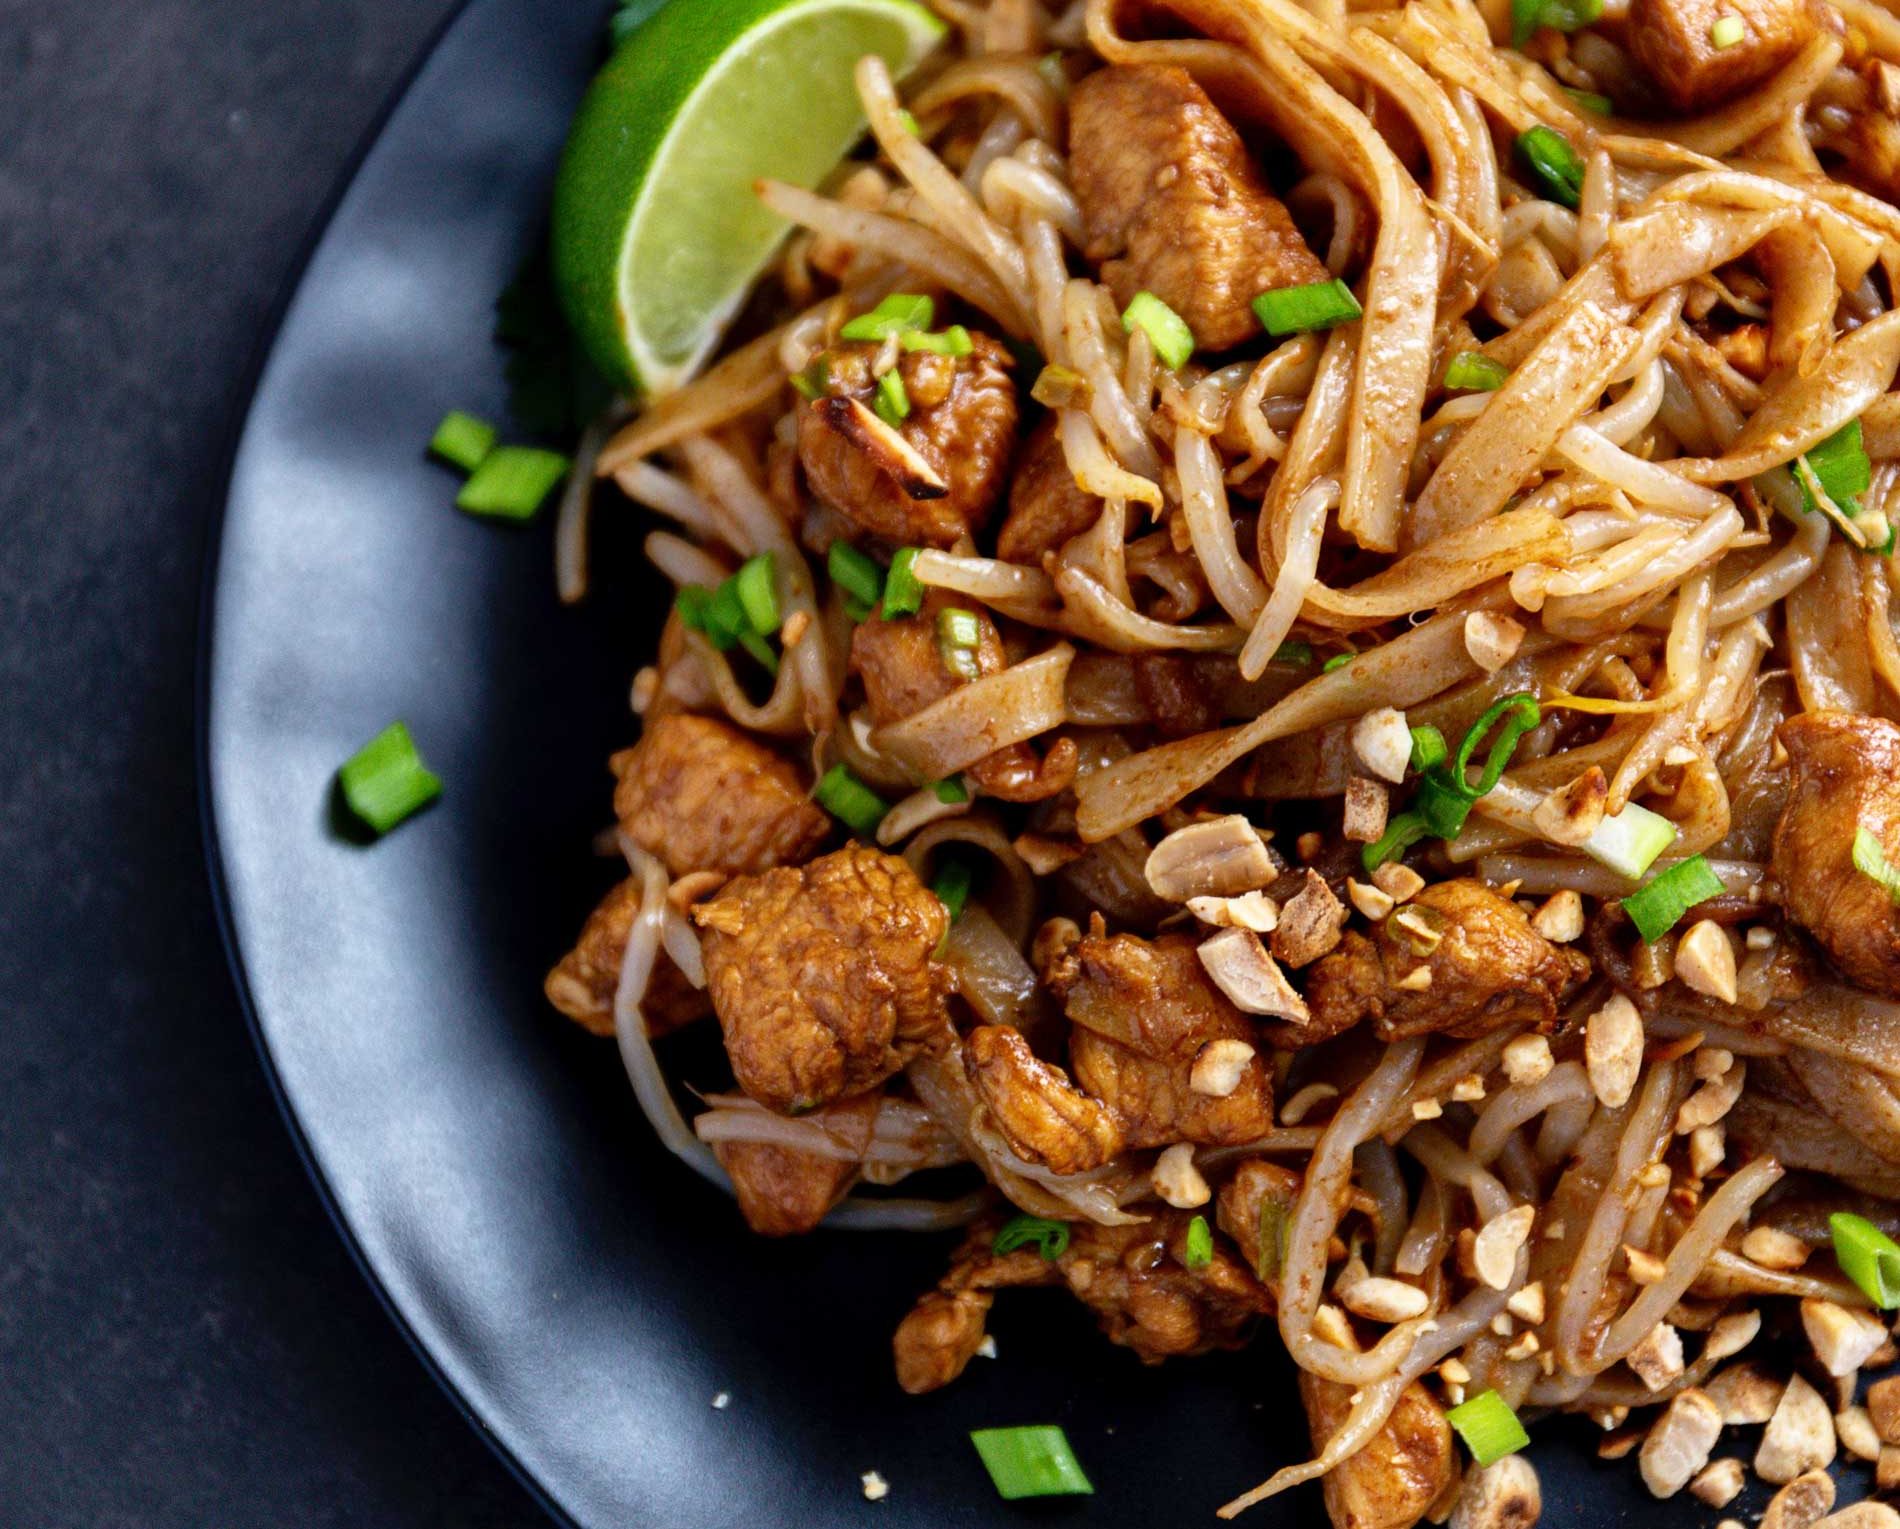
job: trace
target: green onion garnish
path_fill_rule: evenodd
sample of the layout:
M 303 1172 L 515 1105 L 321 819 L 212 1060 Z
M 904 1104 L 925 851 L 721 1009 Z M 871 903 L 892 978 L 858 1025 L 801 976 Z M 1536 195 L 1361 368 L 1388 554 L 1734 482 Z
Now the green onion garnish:
M 696 585 L 683 586 L 677 593 L 674 607 L 685 626 L 702 634 L 720 651 L 727 651 L 738 642 L 746 626 L 743 609 L 728 581 L 715 590 Z
M 338 777 L 343 797 L 352 812 L 378 834 L 386 833 L 441 794 L 442 780 L 425 767 L 406 724 L 397 720 L 387 726 L 340 767 Z
M 967 329 L 960 325 L 953 325 L 940 332 L 906 331 L 899 335 L 901 349 L 908 351 L 925 351 L 952 357 L 972 355 L 974 347 Z
M 970 800 L 969 792 L 961 774 L 948 777 L 934 783 L 931 789 L 941 803 L 952 805 L 965 803 Z
M 971 1431 L 970 1436 L 1000 1496 L 1006 1500 L 1057 1495 L 1092 1494 L 1093 1488 L 1072 1452 L 1063 1429 L 1057 1425 L 1032 1425 Z
M 1855 868 L 1881 886 L 1896 904 L 1900 904 L 1900 869 L 1896 869 L 1887 858 L 1877 837 L 1865 827 L 1857 827 L 1852 846 L 1851 859 Z
M 1838 1212 L 1828 1217 L 1836 1260 L 1842 1272 L 1855 1283 L 1877 1308 L 1888 1311 L 1900 1306 L 1900 1246 L 1866 1218 L 1852 1213 Z
M 1350 663 L 1359 655 L 1356 651 L 1347 651 L 1330 656 L 1322 665 L 1322 673 L 1330 673 Z
M 1308 642 L 1294 640 L 1281 643 L 1269 662 L 1292 666 L 1307 666 L 1313 662 L 1315 655 L 1313 647 Z
M 1634 803 L 1629 803 L 1617 814 L 1605 818 L 1581 847 L 1590 856 L 1630 881 L 1639 881 L 1659 855 L 1675 841 L 1678 829 L 1672 821 Z
M 1724 50 L 1742 42 L 1746 34 L 1745 24 L 1740 16 L 1730 13 L 1717 18 L 1711 25 L 1709 31 L 1710 42 L 1716 50 Z
M 1573 210 L 1579 207 L 1584 168 L 1583 163 L 1567 140 L 1552 128 L 1540 124 L 1519 135 L 1515 145 L 1518 159 L 1547 197 Z
M 518 446 L 501 446 L 488 453 L 465 482 L 455 501 L 457 507 L 474 514 L 525 521 L 534 515 L 551 490 L 565 478 L 570 466 L 568 457 L 548 450 Z
M 774 679 L 778 676 L 780 665 L 779 655 L 765 638 L 755 632 L 745 631 L 739 635 L 739 643 Z
M 1410 768 L 1421 773 L 1444 762 L 1449 756 L 1448 747 L 1439 728 L 1428 725 L 1411 728 L 1411 747 L 1409 761 Z
M 1368 873 L 1401 854 L 1428 835 L 1453 840 L 1461 833 L 1473 803 L 1494 789 L 1521 737 L 1541 722 L 1541 709 L 1533 695 L 1517 692 L 1493 702 L 1464 735 L 1455 754 L 1447 756 L 1447 744 L 1438 729 L 1427 726 L 1412 729 L 1411 766 L 1422 775 L 1412 809 L 1390 819 L 1384 835 L 1361 850 L 1361 861 Z M 1472 754 L 1495 726 L 1498 730 L 1475 785 L 1468 777 Z
M 895 429 L 910 415 L 911 407 L 906 388 L 898 371 L 894 368 L 878 378 L 874 402 L 874 409 L 878 417 Z
M 1189 1222 L 1186 1233 L 1183 1261 L 1185 1267 L 1196 1270 L 1210 1266 L 1213 1255 L 1213 1244 L 1211 1230 L 1204 1216 L 1196 1215 Z
M 1252 309 L 1269 334 L 1276 337 L 1297 333 L 1328 329 L 1361 317 L 1362 307 L 1343 282 L 1334 279 L 1263 292 L 1252 301 Z
M 926 295 L 898 293 L 886 297 L 872 310 L 849 321 L 838 331 L 843 340 L 875 342 L 910 330 L 928 330 L 934 319 L 934 301 Z
M 883 591 L 884 572 L 874 559 L 842 540 L 832 542 L 827 554 L 827 573 L 832 583 L 867 610 L 876 604 Z
M 1880 511 L 1863 509 L 1860 498 L 1871 486 L 1871 463 L 1863 447 L 1860 422 L 1856 419 L 1789 463 L 1787 471 L 1799 491 L 1801 508 L 1807 512 L 1821 511 L 1858 547 L 1885 556 L 1893 546 L 1893 529 Z M 1774 475 L 1772 471 L 1756 479 L 1758 485 Z
M 1000 1256 L 1033 1244 L 1046 1261 L 1055 1261 L 1067 1250 L 1070 1240 L 1070 1227 L 1066 1222 L 1020 1213 L 1008 1221 L 997 1232 L 992 1242 L 992 1253 Z
M 1515 1413 L 1494 1390 L 1488 1390 L 1447 1411 L 1446 1418 L 1464 1441 L 1478 1466 L 1483 1467 L 1528 1445 L 1529 1437 Z
M 1421 814 L 1415 811 L 1405 811 L 1390 818 L 1386 830 L 1378 840 L 1364 846 L 1361 852 L 1362 863 L 1368 874 L 1386 862 L 1400 857 L 1416 844 L 1431 834 Z
M 888 804 L 843 764 L 833 765 L 819 781 L 813 793 L 817 803 L 861 836 L 872 835 L 889 810 Z
M 1499 389 L 1509 377 L 1509 371 L 1502 364 L 1480 352 L 1468 351 L 1457 354 L 1446 368 L 1444 386 L 1449 389 L 1471 391 L 1489 391 Z
M 766 552 L 747 559 L 734 576 L 735 590 L 752 632 L 762 637 L 776 633 L 780 625 L 780 609 L 775 583 L 774 554 Z
M 1600 19 L 1603 11 L 1603 0 L 1512 0 L 1512 46 L 1521 47 L 1540 26 L 1548 26 L 1566 33 L 1575 31 Z
M 496 428 L 487 422 L 462 411 L 451 411 L 444 416 L 431 439 L 429 451 L 467 472 L 473 472 L 494 448 L 497 437 Z
M 980 674 L 977 651 L 981 641 L 981 625 L 976 613 L 963 608 L 947 607 L 938 612 L 936 626 L 940 656 L 946 667 L 965 680 L 975 680 Z
M 885 619 L 894 619 L 916 613 L 921 607 L 925 589 L 914 573 L 913 565 L 921 549 L 914 547 L 903 547 L 894 554 L 884 586 L 883 597 L 883 614 Z
M 968 861 L 960 858 L 948 858 L 939 866 L 931 884 L 931 890 L 944 905 L 952 925 L 960 918 L 972 887 L 973 871 Z
M 1566 87 L 1562 87 L 1566 95 L 1577 105 L 1584 110 L 1598 115 L 1609 116 L 1614 114 L 1615 106 L 1611 98 L 1604 94 Z
M 1622 906 L 1646 942 L 1653 943 L 1672 928 L 1690 908 L 1727 890 L 1699 852 L 1666 868 L 1642 888 L 1621 899 Z
M 1148 336 L 1157 357 L 1169 370 L 1178 370 L 1191 357 L 1194 347 L 1194 338 L 1188 325 L 1177 313 L 1152 293 L 1144 291 L 1137 293 L 1121 316 L 1124 332 L 1131 333 L 1138 328 Z

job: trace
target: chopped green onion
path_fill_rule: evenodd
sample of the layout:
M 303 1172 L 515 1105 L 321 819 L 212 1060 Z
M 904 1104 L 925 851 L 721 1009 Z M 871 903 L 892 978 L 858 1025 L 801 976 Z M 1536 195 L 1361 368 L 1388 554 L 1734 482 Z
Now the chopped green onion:
M 1528 1445 L 1529 1437 L 1515 1413 L 1495 1390 L 1488 1390 L 1447 1411 L 1447 1420 L 1460 1435 L 1478 1465 L 1483 1467 Z
M 1676 840 L 1677 829 L 1673 821 L 1631 802 L 1615 815 L 1605 817 L 1581 847 L 1584 852 L 1629 881 L 1639 881 L 1659 855 Z
M 1064 56 L 1060 48 L 1046 53 L 1039 58 L 1036 65 L 1037 72 L 1051 88 L 1059 94 L 1067 93 L 1070 83 L 1064 64 Z
M 1406 811 L 1391 818 L 1384 833 L 1379 839 L 1363 847 L 1361 853 L 1362 864 L 1368 875 L 1386 862 L 1397 858 L 1430 834 L 1430 830 L 1421 814 L 1416 811 Z
M 764 637 L 755 632 L 748 630 L 741 633 L 738 642 L 775 679 L 779 672 L 780 662 L 778 654 Z
M 1188 361 L 1194 351 L 1194 337 L 1187 323 L 1173 310 L 1151 292 L 1141 291 L 1136 294 L 1121 316 L 1124 332 L 1131 333 L 1138 328 L 1148 336 L 1157 357 L 1169 370 L 1177 370 Z
M 781 618 L 775 582 L 774 554 L 766 552 L 747 560 L 734 575 L 735 590 L 752 632 L 763 637 L 778 632 Z
M 1330 673 L 1350 663 L 1359 655 L 1356 651 L 1347 651 L 1330 656 L 1322 665 L 1322 673 Z
M 388 725 L 341 766 L 337 774 L 343 797 L 352 812 L 378 834 L 386 833 L 441 794 L 442 780 L 425 767 L 406 724 L 397 720 Z
M 1031 399 L 1049 408 L 1087 407 L 1092 399 L 1092 388 L 1084 376 L 1071 368 L 1052 363 L 1042 368 L 1031 387 Z
M 883 570 L 874 559 L 842 539 L 832 543 L 827 552 L 827 574 L 833 584 L 867 608 L 875 605 L 882 593 L 884 578 Z
M 840 338 L 849 341 L 880 341 L 891 335 L 900 335 L 907 331 L 929 329 L 934 319 L 934 301 L 926 295 L 898 293 L 886 297 L 871 311 L 847 322 L 839 331 Z
M 1880 1310 L 1890 1310 L 1900 1307 L 1900 1246 L 1863 1216 L 1838 1211 L 1828 1217 L 1836 1260 L 1840 1268 Z
M 1574 210 L 1579 207 L 1584 168 L 1583 163 L 1567 140 L 1552 128 L 1540 124 L 1519 135 L 1515 145 L 1519 161 L 1550 199 Z
M 911 404 L 901 376 L 894 367 L 878 379 L 874 403 L 874 411 L 882 421 L 895 429 L 911 414 Z
M 894 554 L 884 586 L 883 601 L 883 614 L 885 619 L 894 619 L 916 613 L 921 606 L 925 589 L 913 572 L 914 561 L 921 549 L 914 547 L 903 547 Z
M 1575 31 L 1600 19 L 1603 11 L 1603 0 L 1512 0 L 1512 46 L 1521 47 L 1539 27 L 1546 26 L 1566 33 Z
M 727 651 L 738 641 L 746 626 L 743 609 L 728 581 L 712 591 L 697 585 L 682 586 L 675 598 L 674 607 L 685 626 L 704 635 L 719 651 Z
M 1853 841 L 1851 856 L 1854 867 L 1882 887 L 1896 904 L 1900 904 L 1900 869 L 1896 869 L 1887 858 L 1878 838 L 1865 827 L 1857 827 Z
M 1520 738 L 1541 721 L 1541 709 L 1533 695 L 1517 692 L 1493 702 L 1464 735 L 1455 754 L 1450 754 L 1442 734 L 1432 726 L 1413 728 L 1410 765 L 1422 775 L 1412 809 L 1391 819 L 1381 837 L 1361 850 L 1361 861 L 1368 873 L 1430 835 L 1452 841 L 1462 832 L 1473 803 L 1494 789 Z M 1468 778 L 1472 755 L 1495 726 L 1498 730 L 1475 785 Z
M 1364 310 L 1343 282 L 1335 279 L 1267 291 L 1252 299 L 1252 310 L 1270 335 L 1277 337 L 1295 333 L 1328 329 L 1359 318 Z
M 931 788 L 941 804 L 952 805 L 967 803 L 970 799 L 969 791 L 962 776 L 957 774 L 935 782 Z
M 1057 1495 L 1092 1494 L 1093 1488 L 1074 1455 L 1062 1428 L 1057 1425 L 1033 1425 L 971 1431 L 970 1437 L 984 1463 L 1000 1496 L 1006 1500 Z
M 1709 36 L 1712 46 L 1717 50 L 1724 50 L 1742 42 L 1746 34 L 1745 22 L 1739 15 L 1728 13 L 1717 18 L 1710 27 Z
M 1609 116 L 1614 114 L 1615 105 L 1611 98 L 1602 93 L 1586 91 L 1563 86 L 1564 92 L 1576 104 L 1584 110 L 1598 115 Z
M 1859 498 L 1871 486 L 1871 463 L 1863 447 L 1860 422 L 1856 419 L 1789 463 L 1787 470 L 1799 492 L 1801 508 L 1810 513 L 1818 510 L 1827 515 L 1855 546 L 1883 554 L 1890 549 L 1893 531 L 1881 513 L 1863 509 Z M 1756 480 L 1772 479 L 1772 471 Z
M 1508 369 L 1492 358 L 1476 351 L 1468 351 L 1457 354 L 1448 365 L 1445 373 L 1444 384 L 1448 389 L 1472 391 L 1492 391 L 1502 386 L 1509 377 Z
M 1652 944 L 1674 926 L 1691 907 L 1725 891 L 1725 887 L 1699 852 L 1665 869 L 1639 890 L 1622 899 L 1622 906 L 1645 941 Z
M 908 133 L 913 136 L 921 137 L 921 128 L 919 122 L 912 112 L 905 108 L 900 108 L 898 112 L 899 121 Z
M 1443 763 L 1449 756 L 1449 749 L 1440 730 L 1433 726 L 1427 725 L 1410 729 L 1411 747 L 1409 761 L 1411 770 L 1421 772 Z
M 981 641 L 981 623 L 975 612 L 957 607 L 946 607 L 938 612 L 937 629 L 940 642 L 947 647 L 969 650 L 978 648 Z
M 518 446 L 500 446 L 490 452 L 468 478 L 455 500 L 457 507 L 474 514 L 525 521 L 534 515 L 551 490 L 565 478 L 570 466 L 568 457 L 548 450 Z
M 820 385 L 811 375 L 809 369 L 791 374 L 790 381 L 795 390 L 808 401 L 815 401 L 823 394 Z
M 860 835 L 871 836 L 888 811 L 888 804 L 843 764 L 833 766 L 819 781 L 813 795 L 818 804 Z
M 482 419 L 458 410 L 447 413 L 440 422 L 430 442 L 429 451 L 467 472 L 473 472 L 494 448 L 497 437 L 496 427 Z
M 1258 1247 L 1255 1273 L 1263 1284 L 1278 1280 L 1283 1270 L 1289 1235 L 1288 1207 L 1270 1195 L 1262 1199 L 1257 1221 Z
M 1204 1216 L 1196 1215 L 1189 1222 L 1186 1233 L 1183 1261 L 1185 1267 L 1195 1271 L 1211 1265 L 1213 1254 L 1213 1243 L 1211 1230 Z
M 1071 1231 L 1067 1222 L 1019 1213 L 999 1229 L 992 1241 L 991 1253 L 1001 1256 L 1033 1244 L 1044 1259 L 1052 1262 L 1061 1257 L 1069 1246 Z
M 1306 666 L 1313 663 L 1315 655 L 1312 644 L 1295 640 L 1281 643 L 1269 662 L 1293 666 Z
M 973 871 L 968 861 L 960 858 L 948 858 L 938 869 L 931 884 L 931 890 L 947 910 L 950 923 L 954 924 L 960 918 L 972 887 Z
M 904 351 L 925 351 L 952 357 L 960 357 L 972 354 L 974 349 L 968 330 L 960 325 L 953 325 L 940 332 L 906 331 L 899 335 L 900 345 Z

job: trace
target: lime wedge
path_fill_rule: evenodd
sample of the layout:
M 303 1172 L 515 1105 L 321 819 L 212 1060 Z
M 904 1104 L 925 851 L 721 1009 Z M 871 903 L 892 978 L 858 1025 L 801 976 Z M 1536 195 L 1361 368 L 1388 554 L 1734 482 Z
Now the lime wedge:
M 901 76 L 942 38 L 944 25 L 914 0 L 673 0 L 625 39 L 587 93 L 571 128 L 554 194 L 553 251 L 556 279 L 568 317 L 598 366 L 622 389 L 662 392 L 680 384 L 712 349 L 787 228 L 754 196 L 754 181 L 771 177 L 811 188 L 841 160 L 866 127 L 851 78 L 858 59 L 875 53 Z

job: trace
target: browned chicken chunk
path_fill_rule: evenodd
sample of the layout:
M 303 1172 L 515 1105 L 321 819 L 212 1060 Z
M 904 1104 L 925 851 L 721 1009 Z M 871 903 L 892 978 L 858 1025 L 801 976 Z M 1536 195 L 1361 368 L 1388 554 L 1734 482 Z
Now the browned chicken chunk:
M 776 868 L 731 882 L 717 897 L 693 909 L 701 928 L 708 986 L 737 1081 L 747 1094 L 770 1108 L 794 1114 L 873 1087 L 899 1069 L 920 1043 L 946 1027 L 949 974 L 932 956 L 948 925 L 944 907 L 903 861 L 857 843 L 800 866 Z
M 638 744 L 613 756 L 611 763 L 618 780 L 614 803 L 622 828 L 639 846 L 658 857 L 675 877 L 697 869 L 747 875 L 806 857 L 830 833 L 831 821 L 811 800 L 795 765 L 724 720 L 676 712 L 649 722 Z
M 1151 291 L 1186 321 L 1201 349 L 1223 350 L 1256 336 L 1260 328 L 1248 306 L 1262 291 L 1326 280 L 1330 274 L 1308 248 L 1283 204 L 1270 192 L 1235 130 L 1186 71 L 1174 66 L 1109 66 L 1083 78 L 1070 95 L 1071 176 L 1084 216 L 1087 258 L 1103 263 L 1102 274 L 1123 306 L 1140 290 Z
M 1877 841 L 1889 865 L 1900 865 L 1900 727 L 1884 719 L 1841 712 L 1800 714 L 1783 724 L 1778 734 L 1794 769 L 1791 791 L 1773 838 L 1772 868 L 1781 903 L 1791 917 L 1804 926 L 1852 983 L 1889 997 L 1900 997 L 1900 910 L 1884 886 L 1855 868 L 1852 857 L 1857 830 L 1865 829 Z
M 1411 1529 L 1453 1481 L 1453 1457 L 1450 1429 L 1442 1409 L 1422 1384 L 1414 1382 L 1402 1392 L 1390 1418 L 1358 1454 L 1341 1463 L 1323 1479 L 1324 1497 L 1332 1529 Z M 1344 1424 L 1351 1409 L 1353 1387 L 1302 1371 L 1298 1381 L 1316 1451 Z
M 1381 1039 L 1392 1040 L 1429 1032 L 1473 1039 L 1505 1026 L 1553 1026 L 1561 1003 L 1589 973 L 1589 961 L 1578 952 L 1552 944 L 1533 930 L 1523 910 L 1476 879 L 1462 879 L 1432 884 L 1380 924 L 1373 939 L 1350 931 L 1335 952 L 1314 965 L 1305 990 L 1315 1038 L 1335 1034 L 1370 1016 Z M 1413 974 L 1422 969 L 1431 975 L 1423 982 Z
M 964 1050 L 965 1068 L 992 1121 L 1019 1157 L 1062 1175 L 1084 1172 L 1109 1162 L 1121 1151 L 1121 1135 L 1114 1118 L 1100 1102 L 1081 1093 L 1058 1067 L 1036 1058 L 1020 1033 L 1006 1026 L 981 1026 L 968 1034 Z
M 1133 1350 L 1147 1364 L 1167 1358 L 1241 1346 L 1253 1321 L 1272 1307 L 1268 1293 L 1219 1240 L 1208 1265 L 1190 1270 L 1184 1261 L 1189 1213 L 1163 1209 L 1146 1222 L 1111 1229 L 1082 1221 L 1071 1226 L 1069 1247 L 1053 1262 L 1028 1249 L 999 1256 L 990 1251 L 997 1226 L 979 1222 L 954 1257 L 952 1267 L 937 1289 L 923 1298 L 899 1327 L 893 1347 L 900 1385 L 913 1394 L 935 1389 L 959 1375 L 982 1341 L 993 1290 L 1013 1285 L 1064 1285 L 1093 1310 L 1108 1339 Z
M 1217 1224 L 1236 1242 L 1246 1263 L 1277 1297 L 1286 1231 L 1291 1223 L 1301 1181 L 1299 1174 L 1262 1158 L 1242 1161 L 1217 1196 Z
M 545 978 L 544 991 L 552 1006 L 596 1035 L 609 1036 L 615 1032 L 614 1003 L 626 947 L 640 900 L 638 883 L 631 877 L 617 885 L 589 916 L 574 949 L 564 956 Z M 706 993 L 694 988 L 663 950 L 657 954 L 642 1006 L 649 1035 L 667 1034 L 712 1012 Z
M 1071 1063 L 1078 1083 L 1112 1111 L 1128 1148 L 1164 1146 L 1181 1140 L 1217 1146 L 1254 1140 L 1272 1128 L 1271 1078 L 1260 1056 L 1247 1059 L 1236 1087 L 1223 1097 L 1195 1092 L 1191 1083 L 1193 1065 L 1202 1048 L 1219 1039 L 1255 1043 L 1254 1026 L 1208 980 L 1191 937 L 1168 934 L 1153 942 L 1123 934 L 1083 937 L 1054 962 L 1045 979 L 1062 1000 L 1075 1029 L 1071 1037 Z
M 1705 110 L 1759 82 L 1788 61 L 1814 34 L 1817 19 L 1809 0 L 1632 0 L 1626 34 L 1628 47 L 1656 85 L 1678 110 L 1686 112 Z M 1743 28 L 1740 40 L 1719 46 L 1713 31 L 1719 19 L 1739 17 Z
M 1053 414 L 1032 431 L 1017 454 L 1007 514 L 998 534 L 997 556 L 1003 560 L 1040 567 L 1043 556 L 1096 525 L 1105 501 L 1078 488 L 1057 435 Z
M 816 497 L 870 532 L 896 541 L 946 547 L 986 523 L 1003 493 L 1018 420 L 1016 393 L 1008 371 L 1014 364 L 1007 351 L 988 335 L 972 334 L 973 353 L 957 359 L 924 351 L 903 353 L 897 365 L 910 412 L 896 429 L 880 420 L 870 405 L 878 383 L 872 369 L 879 347 L 866 343 L 844 343 L 820 356 L 814 375 L 824 378 L 821 396 L 799 408 L 799 458 Z
M 715 1142 L 713 1152 L 730 1177 L 741 1212 L 752 1230 L 764 1236 L 800 1235 L 813 1229 L 849 1190 L 858 1177 L 859 1163 L 803 1152 L 773 1143 L 742 1141 Z M 830 1104 L 826 1112 L 835 1128 L 848 1135 L 855 1127 L 868 1143 L 881 1097 L 873 1091 L 852 1099 Z

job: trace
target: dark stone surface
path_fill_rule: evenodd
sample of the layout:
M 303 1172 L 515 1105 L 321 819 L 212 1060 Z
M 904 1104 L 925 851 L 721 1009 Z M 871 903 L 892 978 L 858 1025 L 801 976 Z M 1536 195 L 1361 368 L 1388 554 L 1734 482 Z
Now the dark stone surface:
M 452 5 L 446 0 L 318 0 L 292 7 L 233 0 L 0 3 L 0 437 L 0 745 L 0 1522 L 49 1528 L 195 1525 L 534 1525 L 542 1516 L 439 1393 L 380 1310 L 327 1220 L 273 1105 L 224 966 L 201 854 L 193 762 L 194 650 L 206 532 L 222 489 L 225 451 L 279 295 L 362 136 Z

